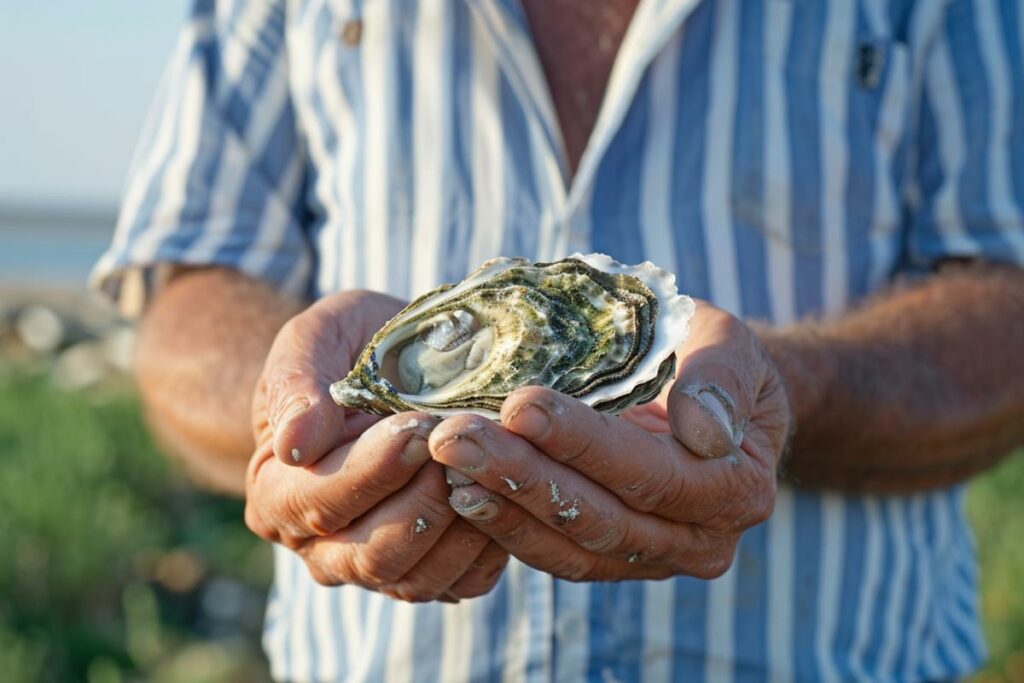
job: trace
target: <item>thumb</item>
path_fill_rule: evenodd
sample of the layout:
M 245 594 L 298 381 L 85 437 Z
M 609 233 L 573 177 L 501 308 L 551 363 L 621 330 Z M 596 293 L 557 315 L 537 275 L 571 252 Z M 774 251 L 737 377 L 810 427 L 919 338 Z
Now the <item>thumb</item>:
M 267 422 L 273 433 L 273 449 L 276 457 L 286 464 L 309 466 L 345 442 L 353 440 L 380 418 L 351 409 L 343 409 L 334 402 L 329 393 L 330 384 L 345 376 L 351 368 L 355 357 L 376 330 L 404 306 L 400 300 L 373 292 L 351 291 L 325 297 L 289 321 L 279 333 L 268 355 L 261 384 L 266 402 Z
M 722 314 L 679 350 L 684 353 L 675 381 L 669 393 L 667 404 L 667 416 L 672 433 L 684 446 L 697 455 L 708 458 L 720 458 L 736 452 L 742 442 L 756 401 L 763 360 L 752 343 L 750 331 L 735 318 Z
M 339 445 L 356 437 L 380 418 L 349 409 L 342 409 L 326 396 L 326 392 L 318 387 L 309 387 L 304 391 L 295 392 L 294 388 L 288 390 L 291 401 L 268 416 L 273 435 L 273 449 L 276 457 L 286 464 L 306 466 L 312 465 Z
M 714 381 L 696 381 L 686 385 L 677 383 L 669 394 L 668 405 L 669 424 L 674 437 L 693 453 L 706 458 L 719 458 L 733 453 L 740 445 L 746 421 L 737 416 L 738 411 L 732 394 Z
M 379 418 L 341 408 L 330 398 L 328 386 L 350 362 L 349 354 L 341 340 L 320 326 L 316 317 L 300 315 L 281 330 L 268 356 L 259 390 L 264 392 L 268 424 L 272 433 L 274 454 L 282 462 L 291 465 L 309 466 L 341 444 L 357 436 Z

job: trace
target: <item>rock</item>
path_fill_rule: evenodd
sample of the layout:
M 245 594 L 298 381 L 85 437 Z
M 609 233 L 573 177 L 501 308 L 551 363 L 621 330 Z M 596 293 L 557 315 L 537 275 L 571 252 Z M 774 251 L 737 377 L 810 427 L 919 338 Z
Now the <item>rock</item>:
M 54 352 L 60 347 L 65 335 L 65 326 L 60 317 L 53 309 L 42 305 L 28 305 L 18 314 L 15 321 L 16 332 L 22 343 L 33 351 L 44 354 Z
M 77 390 L 86 388 L 99 382 L 108 375 L 108 367 L 105 352 L 102 343 L 90 341 L 76 344 L 66 349 L 59 354 L 52 371 L 53 382 L 56 387 L 63 390 Z
M 122 325 L 109 330 L 102 338 L 102 343 L 106 360 L 110 366 L 122 372 L 130 372 L 133 366 L 136 333 L 134 328 Z

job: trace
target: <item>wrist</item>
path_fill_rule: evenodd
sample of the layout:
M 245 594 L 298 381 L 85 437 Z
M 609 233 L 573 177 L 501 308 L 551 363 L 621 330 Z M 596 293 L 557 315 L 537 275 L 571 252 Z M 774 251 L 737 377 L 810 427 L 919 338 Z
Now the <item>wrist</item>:
M 753 330 L 778 372 L 787 394 L 793 421 L 791 447 L 798 443 L 805 444 L 814 440 L 817 431 L 816 416 L 822 413 L 836 375 L 834 355 L 827 352 L 827 345 L 819 334 L 806 328 L 793 327 L 784 329 L 772 328 L 765 325 L 752 325 Z

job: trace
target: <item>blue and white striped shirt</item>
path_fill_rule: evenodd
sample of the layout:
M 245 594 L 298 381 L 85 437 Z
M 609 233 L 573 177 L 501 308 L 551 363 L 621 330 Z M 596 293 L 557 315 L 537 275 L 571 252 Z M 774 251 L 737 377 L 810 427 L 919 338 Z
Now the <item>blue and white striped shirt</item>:
M 558 124 L 523 13 L 516 0 L 196 0 L 134 161 L 114 244 L 97 267 L 95 283 L 125 300 L 136 297 L 163 264 L 223 264 L 309 297 L 352 288 L 371 288 L 408 298 L 500 254 L 552 260 L 577 250 L 605 252 L 626 263 L 649 259 L 676 273 L 682 290 L 745 317 L 786 324 L 806 316 L 839 314 L 904 270 L 926 269 L 938 259 L 964 255 L 1024 263 L 1024 6 L 1013 0 L 642 0 L 619 52 L 595 129 L 571 183 Z M 456 605 L 399 603 L 355 587 L 325 588 L 314 583 L 297 557 L 279 547 L 264 641 L 276 678 L 301 681 L 854 680 L 915 681 L 961 677 L 985 657 L 976 607 L 976 566 L 960 488 L 908 496 L 844 496 L 781 486 L 773 518 L 744 534 L 733 566 L 721 579 L 571 584 L 513 562 L 492 594 Z

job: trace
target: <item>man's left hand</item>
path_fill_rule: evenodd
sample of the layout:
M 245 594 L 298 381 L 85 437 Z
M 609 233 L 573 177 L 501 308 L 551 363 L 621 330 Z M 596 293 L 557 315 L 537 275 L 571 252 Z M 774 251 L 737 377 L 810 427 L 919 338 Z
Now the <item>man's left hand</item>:
M 701 303 L 694 317 L 691 336 L 677 351 L 678 376 L 657 400 L 615 417 L 599 413 L 574 399 L 545 388 L 529 387 L 514 392 L 503 404 L 500 424 L 468 414 L 450 418 L 434 429 L 428 442 L 434 459 L 465 474 L 476 483 L 454 489 L 449 502 L 455 511 L 528 565 L 562 578 L 579 581 L 660 578 L 683 574 L 704 578 L 718 577 L 730 567 L 741 532 L 767 519 L 773 510 L 778 461 L 790 431 L 792 419 L 786 393 L 774 365 L 748 326 L 720 310 Z

